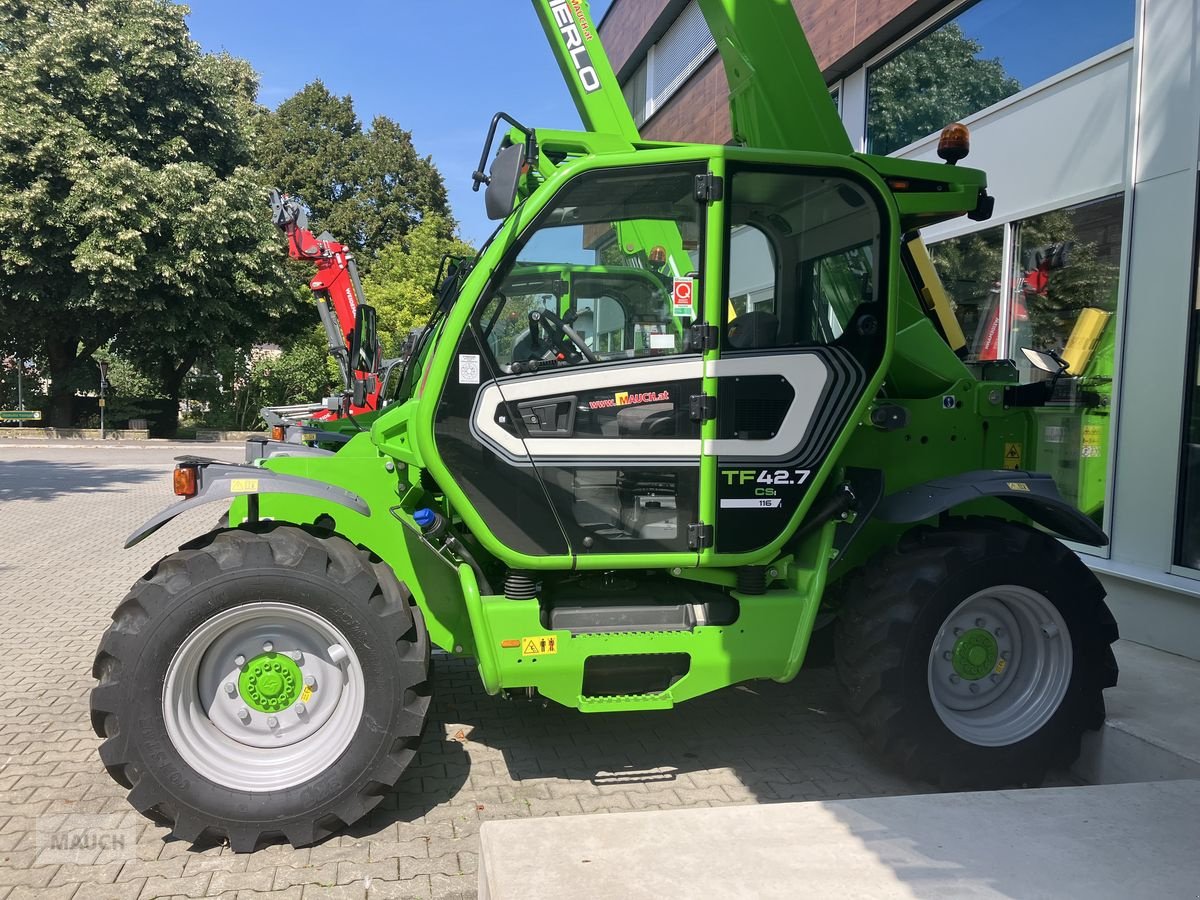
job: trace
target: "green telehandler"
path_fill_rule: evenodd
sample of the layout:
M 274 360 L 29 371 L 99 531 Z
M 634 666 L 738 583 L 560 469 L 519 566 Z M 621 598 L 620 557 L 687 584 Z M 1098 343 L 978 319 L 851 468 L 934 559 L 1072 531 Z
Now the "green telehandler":
M 941 165 L 853 153 L 788 0 L 700 0 L 729 76 L 735 145 L 718 146 L 646 141 L 637 136 L 583 2 L 534 0 L 575 92 L 596 115 L 583 133 L 531 128 L 498 113 L 474 177 L 499 228 L 487 245 L 443 284 L 435 316 L 411 354 L 393 402 L 335 453 L 262 457 L 240 465 L 185 457 L 174 472 L 178 502 L 138 528 L 130 545 L 197 505 L 231 499 L 229 526 L 198 537 L 156 564 L 119 604 L 96 656 L 91 706 L 104 764 L 137 810 L 167 822 L 183 840 L 227 839 L 240 852 L 277 837 L 304 846 L 346 827 L 379 803 L 416 754 L 430 703 L 430 646 L 474 659 L 486 692 L 534 695 L 590 714 L 660 709 L 745 681 L 796 677 L 818 620 L 834 619 L 836 667 L 850 713 L 870 744 L 902 772 L 946 788 L 1034 784 L 1078 755 L 1081 735 L 1104 721 L 1103 690 L 1116 682 L 1115 627 L 1098 580 L 1059 538 L 1096 547 L 1108 540 L 1097 524 L 1061 498 L 1050 477 L 1010 463 L 1036 459 L 1037 411 L 1049 397 L 1003 361 L 972 362 L 917 230 L 960 215 L 986 219 L 992 209 L 982 172 L 955 165 L 967 152 L 965 128 L 946 130 Z M 355 333 L 351 356 L 375 352 L 369 314 Z

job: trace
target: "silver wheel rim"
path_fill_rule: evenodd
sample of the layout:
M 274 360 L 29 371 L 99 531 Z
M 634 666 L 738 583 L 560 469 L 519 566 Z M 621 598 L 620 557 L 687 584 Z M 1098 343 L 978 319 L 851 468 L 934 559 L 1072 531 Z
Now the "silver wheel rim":
M 204 622 L 183 641 L 170 664 L 164 684 L 163 705 L 165 728 L 176 751 L 195 771 L 212 782 L 238 791 L 261 792 L 286 789 L 310 780 L 329 768 L 344 753 L 361 721 L 364 702 L 364 680 L 359 660 L 342 632 L 324 618 L 304 608 L 281 602 L 260 602 L 229 609 Z M 260 711 L 245 700 L 238 689 L 241 670 L 272 653 L 286 656 L 302 674 L 304 687 L 292 704 L 274 711 Z
M 946 619 L 933 642 L 928 661 L 928 687 L 932 704 L 941 721 L 958 737 L 978 746 L 999 747 L 1018 743 L 1039 731 L 1059 709 L 1070 683 L 1073 661 L 1071 640 L 1067 625 L 1057 608 L 1043 594 L 1023 586 L 1003 585 L 986 588 L 963 601 Z M 994 663 L 981 675 L 962 648 L 983 647 L 974 656 L 985 666 L 994 647 Z

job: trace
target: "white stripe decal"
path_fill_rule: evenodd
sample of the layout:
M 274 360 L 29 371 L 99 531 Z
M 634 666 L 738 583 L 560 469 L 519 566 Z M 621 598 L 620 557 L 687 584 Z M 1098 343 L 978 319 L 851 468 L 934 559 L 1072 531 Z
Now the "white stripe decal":
M 656 362 L 638 360 L 615 366 L 589 367 L 576 371 L 508 379 L 484 385 L 477 396 L 473 424 L 478 437 L 516 458 L 532 457 L 535 461 L 547 458 L 609 458 L 613 457 L 686 458 L 699 459 L 702 441 L 695 438 L 632 439 L 624 437 L 600 438 L 532 437 L 524 441 L 495 422 L 496 411 L 504 400 L 514 404 L 527 400 L 567 395 L 593 390 L 634 386 L 648 383 L 701 379 L 704 364 L 698 356 L 685 359 Z

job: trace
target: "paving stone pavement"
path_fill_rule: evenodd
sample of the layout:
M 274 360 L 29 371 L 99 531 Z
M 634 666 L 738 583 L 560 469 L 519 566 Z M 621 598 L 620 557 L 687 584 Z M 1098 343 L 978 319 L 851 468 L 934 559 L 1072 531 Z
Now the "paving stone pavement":
M 0 748 L 0 900 L 184 897 L 295 898 L 475 897 L 479 823 L 488 819 L 904 794 L 926 789 L 888 773 L 869 755 L 833 700 L 830 669 L 805 670 L 790 686 L 764 682 L 733 688 L 665 712 L 597 715 L 486 696 L 470 661 L 435 659 L 434 705 L 422 751 L 393 792 L 350 832 L 304 850 L 275 845 L 245 856 L 221 847 L 194 849 L 129 809 L 124 791 L 104 773 L 88 718 L 92 654 L 118 600 L 154 561 L 213 525 L 220 511 L 212 506 L 186 514 L 129 552 L 120 547 L 135 526 L 170 501 L 171 459 L 187 451 L 237 460 L 241 446 L 193 447 L 17 444 L 0 440 Z M 57 837 L 65 823 L 91 837 L 67 847 Z

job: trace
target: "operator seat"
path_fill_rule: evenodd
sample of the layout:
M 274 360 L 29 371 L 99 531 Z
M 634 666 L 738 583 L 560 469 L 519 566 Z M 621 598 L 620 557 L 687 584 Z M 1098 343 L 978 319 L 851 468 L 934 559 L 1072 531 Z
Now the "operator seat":
M 779 332 L 779 319 L 774 314 L 760 310 L 753 310 L 735 318 L 726 326 L 726 342 L 732 349 L 743 350 L 767 348 L 776 346 Z

